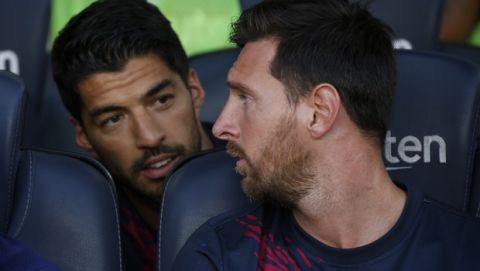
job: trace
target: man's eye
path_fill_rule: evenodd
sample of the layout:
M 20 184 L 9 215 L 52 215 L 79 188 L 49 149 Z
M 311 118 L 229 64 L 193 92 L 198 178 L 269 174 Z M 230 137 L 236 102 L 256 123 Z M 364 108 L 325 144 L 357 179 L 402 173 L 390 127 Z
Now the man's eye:
M 121 115 L 114 115 L 102 121 L 101 124 L 102 127 L 108 126 L 112 126 L 119 122 L 121 118 Z
M 174 97 L 173 95 L 169 94 L 168 95 L 164 95 L 157 98 L 156 103 L 157 105 L 161 106 L 165 106 L 169 105 L 172 101 Z
M 245 101 L 247 98 L 247 96 L 243 94 L 239 94 L 238 96 L 240 100 Z
M 243 105 L 248 105 L 246 104 L 250 103 L 251 99 L 251 97 L 247 95 L 243 94 L 239 94 L 238 97 L 238 98 Z

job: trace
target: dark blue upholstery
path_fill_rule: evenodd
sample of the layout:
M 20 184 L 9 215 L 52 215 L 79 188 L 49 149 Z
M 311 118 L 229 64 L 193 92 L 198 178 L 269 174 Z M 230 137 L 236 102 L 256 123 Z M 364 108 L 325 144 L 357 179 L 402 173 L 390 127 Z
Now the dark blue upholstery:
M 479 102 L 480 73 L 477 67 L 471 63 L 452 57 L 434 53 L 407 51 L 399 51 L 397 55 L 398 71 L 398 83 L 389 128 L 391 132 L 386 141 L 384 155 L 387 166 L 393 179 L 397 181 L 410 183 L 415 185 L 432 197 L 463 211 L 471 212 L 477 205 L 472 199 L 474 184 L 474 166 L 479 163 L 476 158 L 478 145 L 479 113 L 480 101 Z
M 171 270 L 174 258 L 193 231 L 211 217 L 226 211 L 244 206 L 250 203 L 243 193 L 240 185 L 241 177 L 234 172 L 235 160 L 228 155 L 222 149 L 193 156 L 184 160 L 171 174 L 165 188 L 161 211 L 159 239 L 159 252 L 157 270 L 167 271 Z
M 43 83 L 47 61 L 47 41 L 50 18 L 50 0 L 1 0 L 0 5 L 0 69 L 4 68 L 20 75 L 24 80 L 29 97 L 27 107 L 25 122 L 24 144 L 31 146 L 34 144 L 36 133 L 42 128 L 38 126 L 37 117 L 41 109 L 41 100 L 43 89 Z
M 245 10 L 261 2 L 263 0 L 240 0 L 242 10 Z
M 470 213 L 474 214 L 476 217 L 480 217 L 480 158 L 479 156 L 478 145 L 477 148 L 476 156 L 474 164 L 473 180 L 472 189 L 471 187 L 472 193 L 470 202 Z
M 122 270 L 118 214 L 115 189 L 110 175 L 99 163 L 86 157 L 26 149 L 20 149 L 19 142 L 22 132 L 26 93 L 22 81 L 15 76 L 6 72 L 0 72 L 0 145 L 1 154 L 0 167 L 0 209 L 1 233 L 23 242 L 63 270 Z
M 12 203 L 13 205 L 13 192 L 16 175 L 16 168 L 18 161 L 18 152 L 20 145 L 20 139 L 22 128 L 23 113 L 25 109 L 25 96 L 23 91 L 24 87 L 23 82 L 14 75 L 4 71 L 0 71 L 0 111 L 0 186 L 0 228 L 1 232 L 6 232 L 8 227 Z
M 436 47 L 443 9 L 443 4 L 444 0 L 430 0 L 426 1 L 410 0 L 373 0 L 370 10 L 373 14 L 392 27 L 395 33 L 396 46 L 400 46 L 405 49 L 410 49 L 405 47 L 405 41 L 408 41 L 413 47 L 413 49 L 430 50 Z M 400 44 L 399 40 L 404 40 Z
M 73 124 L 69 122 L 70 114 L 65 107 L 62 101 L 52 74 L 52 66 L 50 61 L 47 66 L 47 72 L 44 84 L 44 91 L 42 99 L 42 109 L 41 114 L 38 115 L 37 120 L 42 128 L 42 130 L 35 136 L 34 147 L 59 151 L 63 151 L 88 155 L 88 153 L 82 149 L 76 144 L 75 137 L 75 130 Z
M 440 43 L 439 48 L 438 48 L 440 52 L 451 55 L 459 57 L 468 61 L 472 62 L 478 66 L 480 66 L 480 48 L 478 47 L 468 45 L 464 44 L 446 43 Z
M 195 56 L 190 59 L 190 64 L 197 72 L 203 87 L 206 93 L 206 98 L 201 110 L 201 121 L 213 123 L 219 115 L 228 97 L 229 92 L 226 83 L 227 74 L 229 69 L 235 60 L 240 50 L 236 48 L 232 49 L 227 49 Z

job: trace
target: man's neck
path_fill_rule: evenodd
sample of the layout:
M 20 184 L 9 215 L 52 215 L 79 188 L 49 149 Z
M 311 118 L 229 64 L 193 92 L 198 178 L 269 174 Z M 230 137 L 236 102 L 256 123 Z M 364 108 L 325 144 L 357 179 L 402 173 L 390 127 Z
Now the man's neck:
M 309 204 L 310 207 L 303 206 L 293 211 L 295 219 L 302 229 L 316 239 L 327 245 L 338 248 L 354 248 L 369 244 L 375 241 L 387 233 L 395 224 L 398 220 L 404 208 L 406 197 L 404 192 L 398 187 L 388 191 L 383 191 L 383 195 L 371 195 L 371 197 L 365 195 L 362 199 L 355 199 L 355 197 L 341 201 L 327 209 L 325 208 L 319 212 L 313 208 L 313 204 Z M 358 191 L 358 193 L 369 193 L 366 191 Z
M 121 188 L 125 195 L 133 206 L 140 216 L 149 227 L 155 230 L 157 230 L 159 226 L 159 206 L 153 203 L 142 198 L 136 193 L 129 190 L 131 189 L 121 187 Z
M 342 147 L 347 147 L 346 151 L 334 150 L 335 158 L 328 158 L 318 163 L 323 166 L 315 171 L 321 173 L 317 175 L 316 186 L 306 197 L 299 201 L 293 212 L 295 218 L 298 223 L 308 234 L 327 245 L 338 248 L 352 248 L 362 246 L 375 241 L 387 233 L 399 219 L 404 207 L 406 199 L 406 193 L 392 182 L 383 164 L 380 151 L 375 147 L 353 143 L 350 150 L 345 142 Z

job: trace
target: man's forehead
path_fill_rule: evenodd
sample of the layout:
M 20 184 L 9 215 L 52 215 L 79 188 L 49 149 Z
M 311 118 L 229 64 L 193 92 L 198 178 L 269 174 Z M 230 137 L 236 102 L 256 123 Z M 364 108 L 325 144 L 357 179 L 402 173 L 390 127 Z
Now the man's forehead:
M 269 67 L 275 51 L 274 50 L 275 47 L 268 41 L 261 40 L 261 41 L 250 42 L 245 45 L 240 52 L 240 53 L 230 69 L 227 76 L 227 81 L 235 80 L 239 77 L 249 77 L 258 73 L 262 73 L 269 72 Z
M 156 56 L 146 56 L 142 57 L 137 57 L 130 59 L 120 71 L 104 71 L 95 73 L 90 75 L 80 82 L 79 87 L 79 93 L 85 105 L 87 105 L 94 101 L 98 98 L 104 96 L 118 95 L 122 95 L 122 92 L 133 94 L 132 92 L 139 94 L 143 91 L 147 91 L 155 85 L 164 80 L 180 80 L 180 76 L 169 68 L 165 62 Z
M 101 88 L 107 89 L 116 87 L 120 87 L 123 85 L 128 85 L 132 84 L 146 76 L 165 76 L 169 77 L 174 73 L 163 60 L 155 56 L 151 56 L 136 57 L 132 58 L 120 69 L 116 71 L 99 71 L 89 75 L 79 83 L 79 89 L 95 90 Z
M 275 56 L 278 42 L 272 38 L 268 38 L 266 39 L 262 39 L 257 41 L 249 42 L 243 47 L 234 65 L 247 65 L 250 63 L 256 63 L 255 67 L 256 66 L 264 69 L 269 67 Z
M 244 46 L 237 59 L 234 63 L 229 71 L 227 81 L 234 84 L 239 83 L 248 84 L 261 84 L 266 83 L 271 80 L 276 81 L 275 83 L 279 83 L 278 80 L 271 75 L 270 66 L 276 54 L 277 42 L 273 39 L 263 39 L 259 41 L 249 42 Z

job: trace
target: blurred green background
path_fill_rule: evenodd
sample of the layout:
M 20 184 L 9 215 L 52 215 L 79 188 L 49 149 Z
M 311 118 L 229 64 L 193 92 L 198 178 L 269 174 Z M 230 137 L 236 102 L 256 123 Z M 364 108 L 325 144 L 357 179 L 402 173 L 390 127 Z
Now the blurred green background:
M 169 19 L 177 33 L 188 55 L 191 56 L 220 49 L 235 47 L 228 40 L 230 24 L 234 19 L 238 17 L 241 11 L 239 0 L 148 0 L 153 4 L 157 5 L 162 12 Z M 52 41 L 72 16 L 76 14 L 95 0 L 52 0 L 51 20 L 49 41 Z

